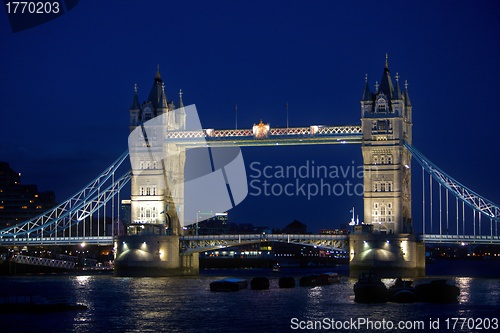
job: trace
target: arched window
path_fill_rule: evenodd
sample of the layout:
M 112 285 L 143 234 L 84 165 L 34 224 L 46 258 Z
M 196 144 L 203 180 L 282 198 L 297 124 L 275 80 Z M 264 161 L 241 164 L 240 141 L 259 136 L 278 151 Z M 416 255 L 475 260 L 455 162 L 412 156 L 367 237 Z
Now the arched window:
M 143 112 L 143 121 L 145 122 L 153 118 L 153 113 L 151 108 L 150 107 L 146 107 Z
M 377 101 L 377 108 L 376 106 L 377 111 L 382 113 L 387 112 L 387 104 L 386 100 L 382 97 L 380 97 Z

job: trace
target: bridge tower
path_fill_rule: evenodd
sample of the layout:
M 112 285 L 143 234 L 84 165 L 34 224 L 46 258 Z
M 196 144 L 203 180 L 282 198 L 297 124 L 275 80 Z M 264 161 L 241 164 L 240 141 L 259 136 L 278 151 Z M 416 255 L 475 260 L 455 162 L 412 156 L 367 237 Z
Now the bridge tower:
M 184 202 L 183 187 L 169 188 L 168 184 L 184 183 L 185 150 L 172 143 L 165 143 L 166 131 L 185 130 L 186 121 L 181 91 L 179 97 L 179 107 L 175 107 L 174 103 L 167 100 L 164 83 L 158 67 L 147 102 L 139 103 L 138 90 L 135 85 L 133 100 L 130 109 L 130 133 L 137 131 L 139 140 L 132 140 L 133 148 L 129 145 L 132 170 L 131 183 L 130 220 L 126 225 L 127 235 L 116 238 L 115 275 L 145 275 L 149 276 L 186 275 L 198 273 L 198 255 L 179 255 L 179 237 L 182 233 Z M 162 119 L 153 126 L 142 126 L 152 118 Z
M 404 142 L 412 144 L 412 108 L 406 83 L 403 91 L 400 86 L 398 73 L 394 85 L 390 74 L 387 56 L 380 84 L 376 83 L 374 93 L 370 90 L 367 77 L 361 102 L 362 142 L 362 150 L 364 169 L 364 224 L 354 226 L 354 232 L 350 239 L 350 262 L 351 276 L 357 276 L 361 271 L 374 270 L 380 275 L 389 276 L 401 275 L 408 276 L 425 275 L 424 245 L 417 243 L 413 234 L 411 203 L 411 154 L 404 146 Z

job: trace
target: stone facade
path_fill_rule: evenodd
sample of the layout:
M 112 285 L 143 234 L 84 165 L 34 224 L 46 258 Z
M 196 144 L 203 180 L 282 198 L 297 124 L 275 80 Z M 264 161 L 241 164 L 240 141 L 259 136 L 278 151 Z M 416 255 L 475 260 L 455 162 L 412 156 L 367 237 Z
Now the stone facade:
M 406 82 L 404 91 L 400 89 L 398 73 L 394 85 L 390 74 L 387 59 L 381 81 L 375 85 L 375 92 L 370 91 L 367 78 L 361 102 L 361 118 L 363 134 L 362 143 L 362 150 L 364 169 L 364 220 L 362 225 L 356 225 L 350 239 L 350 276 L 355 277 L 362 272 L 372 271 L 383 277 L 413 277 L 425 275 L 425 248 L 423 243 L 418 243 L 413 235 L 411 201 L 411 155 L 403 143 L 412 144 L 412 109 Z
M 178 235 L 182 232 L 183 206 L 183 187 L 169 188 L 168 184 L 184 182 L 185 150 L 171 143 L 164 143 L 167 131 L 185 129 L 186 118 L 183 112 L 182 95 L 180 95 L 179 107 L 177 110 L 173 102 L 168 102 L 165 92 L 164 84 L 158 69 L 148 100 L 140 105 L 136 87 L 130 113 L 130 133 L 136 130 L 139 136 L 135 136 L 134 142 L 130 141 L 128 145 L 135 145 L 134 153 L 135 158 L 131 158 L 132 166 L 131 193 L 131 227 L 135 229 L 139 227 L 143 229 L 142 234 L 161 234 Z M 162 119 L 153 126 L 142 127 L 142 125 L 153 118 Z
M 412 107 L 408 95 L 407 86 L 403 93 L 400 88 L 398 74 L 394 87 L 387 63 L 380 84 L 376 83 L 376 90 L 373 94 L 369 89 L 367 81 L 361 104 L 361 118 L 363 134 L 362 149 L 364 168 L 364 223 L 373 224 L 373 231 L 387 234 L 412 233 L 411 192 L 411 156 L 407 149 L 403 146 L 404 142 L 412 144 Z
M 198 254 L 181 255 L 179 251 L 179 237 L 182 233 L 184 205 L 184 186 L 169 187 L 169 184 L 184 183 L 185 149 L 171 143 L 165 143 L 166 131 L 185 130 L 186 120 L 181 91 L 178 108 L 167 100 L 164 84 L 158 68 L 147 102 L 139 103 L 137 87 L 135 87 L 133 101 L 130 110 L 130 128 L 129 147 L 132 171 L 131 183 L 130 219 L 127 229 L 127 235 L 118 237 L 115 241 L 115 274 L 122 276 L 131 275 L 154 276 L 187 275 L 198 274 L 199 266 Z

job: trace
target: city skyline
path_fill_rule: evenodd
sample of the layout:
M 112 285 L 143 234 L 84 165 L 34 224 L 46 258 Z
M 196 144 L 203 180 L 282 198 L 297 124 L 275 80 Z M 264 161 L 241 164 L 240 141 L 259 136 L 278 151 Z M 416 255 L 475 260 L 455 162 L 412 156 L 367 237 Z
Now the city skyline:
M 59 203 L 76 192 L 127 149 L 129 109 L 137 83 L 141 102 L 147 98 L 159 63 L 168 99 L 178 103 L 178 93 L 181 88 L 185 105 L 196 104 L 204 128 L 227 129 L 236 127 L 236 104 L 238 128 L 250 128 L 261 119 L 273 127 L 299 126 L 359 124 L 361 98 L 367 73 L 371 90 L 382 76 L 386 52 L 393 81 L 398 72 L 401 85 L 406 79 L 413 107 L 414 145 L 432 161 L 459 181 L 496 203 L 500 202 L 498 166 L 500 162 L 495 156 L 495 133 L 498 117 L 495 99 L 499 86 L 500 66 L 496 60 L 500 56 L 498 10 L 494 3 L 465 1 L 393 4 L 389 2 L 348 4 L 319 1 L 311 5 L 300 1 L 272 3 L 258 2 L 241 6 L 231 2 L 181 4 L 175 2 L 142 4 L 109 1 L 97 11 L 88 3 L 80 3 L 64 16 L 40 26 L 13 34 L 6 19 L 0 22 L 0 43 L 6 51 L 1 65 L 0 98 L 3 102 L 4 127 L 1 136 L 2 148 L 0 158 L 22 173 L 24 183 L 36 183 L 41 191 L 54 190 Z M 348 222 L 352 206 L 362 215 L 362 197 L 320 196 L 313 198 L 248 196 L 242 204 L 228 213 L 235 223 L 250 223 L 281 227 L 296 219 L 308 225 L 312 231 Z M 344 167 L 362 165 L 361 150 L 358 145 L 264 148 L 242 148 L 248 176 L 252 175 L 251 164 L 257 162 L 262 166 L 298 166 L 313 162 L 317 165 Z M 414 176 L 414 194 L 421 185 Z M 418 204 L 414 202 L 414 217 L 418 216 Z M 198 10 L 188 10 L 193 4 Z

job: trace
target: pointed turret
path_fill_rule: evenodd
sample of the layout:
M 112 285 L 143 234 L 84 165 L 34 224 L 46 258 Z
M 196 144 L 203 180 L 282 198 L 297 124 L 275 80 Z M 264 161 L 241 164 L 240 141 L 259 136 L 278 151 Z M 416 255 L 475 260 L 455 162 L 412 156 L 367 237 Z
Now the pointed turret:
M 372 94 L 369 87 L 368 82 L 368 76 L 366 73 L 365 78 L 365 86 L 362 98 L 362 101 L 370 101 L 373 99 Z
M 141 108 L 139 103 L 138 92 L 138 88 L 136 83 L 134 86 L 134 95 L 133 99 L 132 104 L 129 110 L 130 116 L 130 131 L 133 131 L 134 128 L 139 125 L 140 121 L 141 113 Z
M 157 69 L 156 73 L 155 78 L 160 79 L 161 79 L 160 67 L 159 63 L 157 66 Z
M 176 108 L 176 117 L 177 125 L 179 130 L 185 130 L 186 128 L 186 112 L 184 108 L 183 97 L 183 92 L 181 88 L 179 91 L 179 106 L 177 110 Z
M 406 80 L 405 81 L 405 92 L 404 90 L 405 104 L 406 106 L 410 106 L 412 105 L 409 97 L 408 88 L 408 84 Z
M 167 100 L 166 96 L 163 91 L 163 87 L 164 83 L 161 77 L 160 68 L 158 64 L 156 75 L 155 74 L 154 82 L 149 95 L 148 100 L 152 103 L 154 108 L 157 109 L 160 104 L 163 103 L 162 100 L 164 97 L 166 101 Z M 168 100 L 166 104 L 164 105 L 168 105 Z
M 391 77 L 390 78 L 390 73 L 388 65 L 388 56 L 386 53 L 386 60 L 385 64 L 384 73 L 381 80 L 380 86 L 377 92 L 376 91 L 377 94 L 382 93 L 383 93 L 390 99 L 392 99 L 394 90 Z
M 136 83 L 134 86 L 134 95 L 131 107 L 130 106 L 130 110 L 140 109 L 140 105 L 138 95 L 138 87 Z
M 164 113 L 168 112 L 168 105 L 167 101 L 164 87 L 164 83 L 162 81 L 162 85 L 160 93 L 159 98 L 158 104 L 156 108 L 156 116 L 158 116 Z
M 397 72 L 395 77 L 396 81 L 396 86 L 394 92 L 393 99 L 397 100 L 401 100 L 402 99 L 402 95 L 399 83 L 399 76 Z
M 182 97 L 183 93 L 181 88 L 179 91 L 179 108 L 183 108 L 184 106 Z

